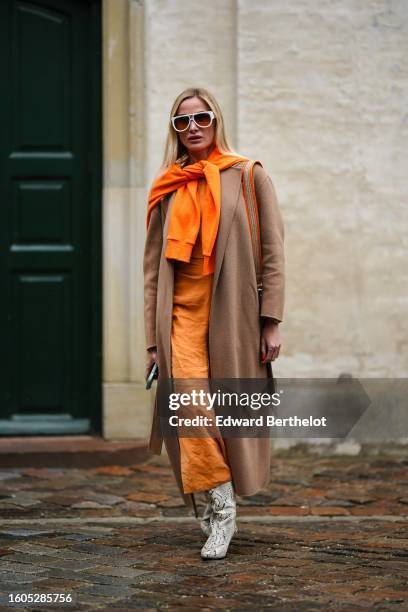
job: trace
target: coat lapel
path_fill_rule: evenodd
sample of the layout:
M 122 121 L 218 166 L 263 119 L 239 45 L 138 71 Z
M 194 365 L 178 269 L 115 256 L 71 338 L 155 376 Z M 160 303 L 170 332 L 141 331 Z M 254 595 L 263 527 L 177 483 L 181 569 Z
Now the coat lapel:
M 224 256 L 232 223 L 238 203 L 241 184 L 241 169 L 230 168 L 220 172 L 221 182 L 221 209 L 220 220 L 216 243 L 216 254 L 212 296 L 214 296 L 218 282 Z

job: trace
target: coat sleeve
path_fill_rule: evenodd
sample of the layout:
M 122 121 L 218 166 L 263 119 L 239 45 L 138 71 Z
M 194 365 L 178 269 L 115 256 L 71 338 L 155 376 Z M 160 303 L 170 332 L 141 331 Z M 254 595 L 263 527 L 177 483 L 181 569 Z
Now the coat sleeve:
M 144 316 L 146 343 L 146 349 L 152 348 L 156 346 L 156 320 L 157 288 L 163 237 L 162 223 L 160 211 L 160 202 L 152 211 L 146 237 L 144 252 L 143 266 L 144 276 Z
M 256 196 L 258 205 L 262 252 L 262 283 L 263 287 L 261 309 L 260 316 L 273 318 L 279 321 L 283 320 L 285 282 L 284 259 L 284 225 L 275 190 L 271 178 L 261 165 L 255 163 L 254 170 L 254 179 Z

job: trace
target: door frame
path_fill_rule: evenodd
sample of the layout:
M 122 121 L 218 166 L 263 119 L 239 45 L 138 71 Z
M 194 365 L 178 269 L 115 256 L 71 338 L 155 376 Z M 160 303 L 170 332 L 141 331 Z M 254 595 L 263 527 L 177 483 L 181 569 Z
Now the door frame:
M 91 433 L 102 433 L 102 384 L 103 362 L 102 340 L 103 292 L 102 280 L 103 268 L 103 254 L 102 177 L 103 126 L 102 121 L 102 0 L 90 0 L 90 14 L 91 24 L 89 40 L 90 48 L 88 55 L 90 63 L 90 103 L 89 107 L 91 111 L 90 124 L 90 146 L 88 164 L 88 170 L 90 177 L 90 186 L 91 219 L 92 227 L 90 239 L 91 245 L 91 309 L 92 314 L 91 345 L 91 353 L 93 357 L 90 369 L 91 425 Z

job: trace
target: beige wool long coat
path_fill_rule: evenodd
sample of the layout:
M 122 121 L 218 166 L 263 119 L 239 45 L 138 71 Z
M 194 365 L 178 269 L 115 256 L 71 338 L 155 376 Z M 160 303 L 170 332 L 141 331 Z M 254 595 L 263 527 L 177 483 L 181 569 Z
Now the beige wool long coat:
M 234 166 L 221 171 L 221 212 L 216 244 L 216 256 L 209 324 L 208 345 L 211 378 L 262 378 L 267 376 L 266 367 L 260 360 L 261 317 L 272 317 L 282 322 L 284 302 L 284 226 L 272 180 L 260 163 L 254 166 L 254 180 L 259 213 L 262 249 L 262 275 L 263 291 L 261 309 L 259 305 L 255 267 L 241 179 L 241 168 Z M 153 209 L 146 239 L 144 255 L 144 312 L 146 339 L 146 348 L 157 347 L 157 360 L 160 376 L 171 378 L 171 335 L 174 279 L 174 262 L 164 256 L 171 207 L 175 196 L 174 192 L 165 198 Z M 270 468 L 270 439 L 263 437 L 255 438 L 225 438 L 225 442 L 235 490 L 238 495 L 246 496 L 253 495 L 268 483 Z M 194 507 L 192 496 L 183 492 L 180 468 L 179 442 L 177 437 L 166 437 L 164 441 L 182 498 L 188 507 Z M 156 400 L 148 449 L 155 454 L 161 454 L 163 439 L 159 424 L 158 407 Z

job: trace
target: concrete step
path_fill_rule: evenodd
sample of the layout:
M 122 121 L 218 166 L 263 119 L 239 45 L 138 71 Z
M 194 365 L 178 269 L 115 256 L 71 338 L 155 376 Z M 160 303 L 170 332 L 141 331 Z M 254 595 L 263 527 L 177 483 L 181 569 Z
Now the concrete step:
M 98 436 L 80 435 L 82 436 L 29 436 L 9 437 L 0 439 L 0 468 L 21 467 L 66 467 L 77 468 L 110 465 L 131 465 L 145 461 L 152 454 L 148 451 L 146 439 L 117 440 L 106 440 Z

